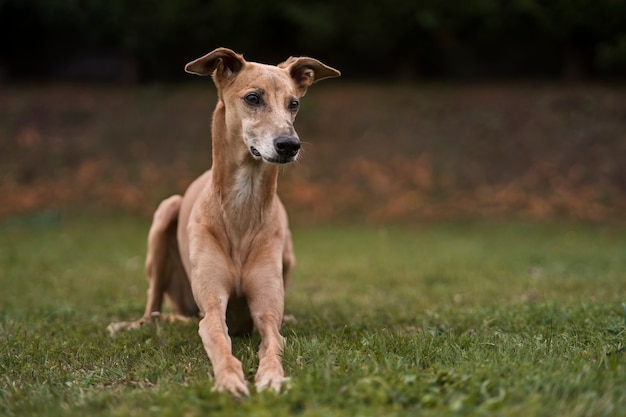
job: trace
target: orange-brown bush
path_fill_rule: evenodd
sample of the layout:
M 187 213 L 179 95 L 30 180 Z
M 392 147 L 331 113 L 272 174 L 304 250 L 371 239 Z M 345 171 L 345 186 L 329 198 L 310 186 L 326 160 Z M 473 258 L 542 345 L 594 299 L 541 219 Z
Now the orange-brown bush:
M 623 86 L 522 84 L 440 85 L 372 85 L 335 82 L 314 87 L 303 101 L 303 108 L 296 125 L 304 143 L 302 159 L 294 166 L 282 168 L 279 189 L 295 223 L 313 223 L 321 221 L 414 222 L 456 218 L 517 216 L 538 219 L 561 217 L 591 220 L 626 218 L 626 90 Z M 126 88 L 121 87 L 51 86 L 6 87 L 0 96 L 0 217 L 52 207 L 95 207 L 118 208 L 149 214 L 163 196 L 184 191 L 186 184 L 210 165 L 210 119 L 216 96 L 209 82 L 200 86 Z

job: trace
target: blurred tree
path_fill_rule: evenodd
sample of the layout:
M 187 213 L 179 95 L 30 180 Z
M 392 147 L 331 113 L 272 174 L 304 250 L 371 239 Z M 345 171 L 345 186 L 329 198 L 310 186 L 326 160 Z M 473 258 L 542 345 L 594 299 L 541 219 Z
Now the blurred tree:
M 314 55 L 339 67 L 348 75 L 370 77 L 406 77 L 564 76 L 570 78 L 611 75 L 623 77 L 626 58 L 626 3 L 622 0 L 471 0 L 462 2 L 434 0 L 372 0 L 361 2 L 350 0 L 321 0 L 313 2 L 286 0 L 177 0 L 0 0 L 0 63 L 10 78 L 79 76 L 82 71 L 88 77 L 100 72 L 100 78 L 131 81 L 181 78 L 183 64 L 217 46 L 228 46 L 261 61 L 278 62 L 290 55 Z

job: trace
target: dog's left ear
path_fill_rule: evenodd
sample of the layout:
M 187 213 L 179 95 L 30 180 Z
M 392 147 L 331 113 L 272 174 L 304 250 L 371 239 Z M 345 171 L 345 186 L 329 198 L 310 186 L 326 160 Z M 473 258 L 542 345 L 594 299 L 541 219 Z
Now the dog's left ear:
M 304 95 L 309 86 L 318 81 L 328 78 L 338 77 L 341 75 L 340 71 L 326 65 L 315 59 L 307 57 L 292 57 L 277 66 L 287 70 L 294 81 L 301 94 Z
M 186 72 L 202 76 L 211 75 L 215 72 L 220 77 L 231 78 L 240 71 L 246 62 L 242 56 L 227 48 L 218 48 L 204 56 L 188 63 L 185 67 Z

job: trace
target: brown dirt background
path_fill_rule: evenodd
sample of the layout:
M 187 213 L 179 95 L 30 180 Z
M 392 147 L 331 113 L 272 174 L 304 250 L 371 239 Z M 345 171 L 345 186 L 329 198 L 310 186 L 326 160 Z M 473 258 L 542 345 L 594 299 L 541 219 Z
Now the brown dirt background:
M 312 87 L 303 102 L 296 126 L 303 144 L 303 154 L 297 164 L 280 169 L 279 190 L 293 222 L 301 225 L 345 221 L 371 224 L 414 223 L 454 219 L 497 218 L 604 220 L 626 219 L 626 86 L 534 83 L 434 84 L 379 84 L 343 82 L 334 79 Z M 0 86 L 0 219 L 44 210 L 87 209 L 125 210 L 149 216 L 160 200 L 174 193 L 182 193 L 191 180 L 211 165 L 210 122 L 216 98 L 213 86 L 207 82 L 187 85 L 126 87 L 122 86 L 50 85 Z

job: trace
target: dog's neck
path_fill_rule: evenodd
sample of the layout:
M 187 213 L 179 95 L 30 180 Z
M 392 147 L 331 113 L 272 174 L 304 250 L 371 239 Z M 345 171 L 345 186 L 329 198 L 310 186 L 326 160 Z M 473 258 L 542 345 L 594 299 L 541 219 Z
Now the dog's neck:
M 213 192 L 220 200 L 223 210 L 224 219 L 232 227 L 247 229 L 254 224 L 259 224 L 265 212 L 275 200 L 278 174 L 278 167 L 253 158 L 243 144 L 243 139 L 240 132 L 228 130 L 225 119 L 225 104 L 220 100 L 213 115 L 212 134 L 212 153 L 213 161 L 212 170 Z

